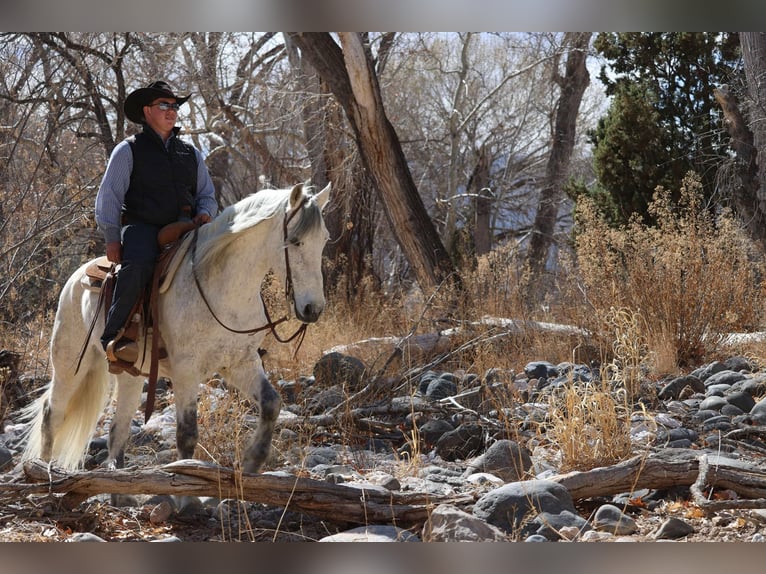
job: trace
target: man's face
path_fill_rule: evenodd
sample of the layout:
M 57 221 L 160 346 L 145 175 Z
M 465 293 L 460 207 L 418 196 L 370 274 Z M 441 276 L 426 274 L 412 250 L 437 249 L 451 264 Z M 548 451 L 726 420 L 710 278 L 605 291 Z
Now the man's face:
M 165 97 L 156 99 L 143 108 L 144 116 L 147 124 L 159 134 L 166 135 L 172 130 L 176 123 L 178 114 L 177 109 L 173 109 L 177 101 L 173 98 L 169 98 Z M 168 107 L 164 111 L 162 107 Z M 161 104 L 169 104 L 166 106 Z

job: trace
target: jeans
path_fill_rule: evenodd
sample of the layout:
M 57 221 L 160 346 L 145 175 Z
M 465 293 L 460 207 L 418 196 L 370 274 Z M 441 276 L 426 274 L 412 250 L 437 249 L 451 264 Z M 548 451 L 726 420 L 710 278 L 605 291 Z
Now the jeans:
M 157 241 L 157 235 L 160 228 L 153 225 L 141 223 L 127 224 L 122 229 L 122 238 L 123 250 L 121 267 L 117 274 L 112 303 L 107 315 L 105 327 L 101 339 L 102 346 L 106 349 L 107 344 L 116 337 L 118 333 L 126 324 L 133 308 L 141 296 L 150 284 L 158 255 L 160 251 Z

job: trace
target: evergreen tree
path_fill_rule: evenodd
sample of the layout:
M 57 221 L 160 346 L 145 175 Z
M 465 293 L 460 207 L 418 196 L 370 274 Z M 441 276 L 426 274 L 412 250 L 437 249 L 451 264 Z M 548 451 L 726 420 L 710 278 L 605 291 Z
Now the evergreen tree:
M 712 198 L 715 189 L 717 170 L 729 153 L 726 135 L 721 125 L 720 110 L 713 96 L 714 87 L 731 82 L 741 70 L 738 35 L 729 33 L 602 33 L 597 36 L 594 46 L 607 61 L 599 76 L 613 100 L 607 114 L 589 135 L 594 147 L 594 157 L 598 186 L 589 190 L 614 217 L 616 223 L 625 223 L 632 213 L 639 213 L 645 221 L 652 222 L 646 208 L 658 184 L 672 190 L 679 188 L 685 174 L 692 170 L 700 176 L 706 198 Z

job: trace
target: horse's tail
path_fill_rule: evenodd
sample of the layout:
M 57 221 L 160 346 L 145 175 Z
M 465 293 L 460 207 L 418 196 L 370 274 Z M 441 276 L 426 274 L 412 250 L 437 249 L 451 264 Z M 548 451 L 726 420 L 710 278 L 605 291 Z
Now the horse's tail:
M 45 458 L 49 458 L 68 470 L 74 470 L 80 465 L 86 453 L 89 442 L 109 395 L 109 385 L 105 369 L 91 368 L 79 378 L 77 388 L 68 393 L 70 397 L 65 409 L 63 417 L 57 417 L 55 428 L 49 428 L 51 421 L 48 414 L 51 397 L 56 391 L 56 378 L 49 384 L 44 393 L 21 411 L 21 418 L 31 422 L 26 432 L 26 443 L 21 461 Z M 45 432 L 50 432 L 50 453 L 43 453 Z

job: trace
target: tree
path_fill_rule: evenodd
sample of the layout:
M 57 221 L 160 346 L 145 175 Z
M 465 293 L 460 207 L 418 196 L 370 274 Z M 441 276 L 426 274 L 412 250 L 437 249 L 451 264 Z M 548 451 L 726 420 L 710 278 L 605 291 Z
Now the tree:
M 752 144 L 756 150 L 757 180 L 756 202 L 762 215 L 766 215 L 766 33 L 760 32 L 744 32 L 740 33 L 747 88 L 748 112 L 753 139 Z
M 385 113 L 377 77 L 368 48 L 364 46 L 361 35 L 354 33 L 339 33 L 342 48 L 334 41 L 329 33 L 290 33 L 289 35 L 328 86 L 344 110 L 355 135 L 362 159 L 379 193 L 394 234 L 411 264 L 420 287 L 425 291 L 435 287 L 453 274 L 453 265 L 427 212 L 413 180 L 396 133 Z
M 575 144 L 575 134 L 578 113 L 584 92 L 589 83 L 589 74 L 586 66 L 587 52 L 592 33 L 569 33 L 564 37 L 563 48 L 568 51 L 564 76 L 559 73 L 558 66 L 554 67 L 554 80 L 561 90 L 556 109 L 553 130 L 553 140 L 546 168 L 545 184 L 541 191 L 538 208 L 532 228 L 531 237 L 526 257 L 525 287 L 527 300 L 536 298 L 544 291 L 539 288 L 539 280 L 545 268 L 552 240 L 560 203 L 564 196 L 563 187 L 569 172 L 570 163 Z
M 3 34 L 0 38 L 0 104 L 3 128 L 0 132 L 0 171 L 3 207 L 0 211 L 0 321 L 8 321 L 17 328 L 43 315 L 54 303 L 58 294 L 56 288 L 85 257 L 96 252 L 99 242 L 91 219 L 93 194 L 105 160 L 121 130 L 114 132 L 108 120 L 114 112 L 114 93 L 124 88 L 123 73 L 124 59 L 135 44 L 131 34 L 100 35 L 94 34 L 35 33 L 31 34 Z
M 313 183 L 321 188 L 331 180 L 333 184 L 333 201 L 325 215 L 325 221 L 332 239 L 325 248 L 326 257 L 332 263 L 325 268 L 327 283 L 336 286 L 337 292 L 345 295 L 347 301 L 355 301 L 367 283 L 364 279 L 375 278 L 371 264 L 375 237 L 375 199 L 372 191 L 373 185 L 365 171 L 352 141 L 348 138 L 342 109 L 332 97 L 328 87 L 286 33 L 285 42 L 292 71 L 295 97 L 300 106 L 306 150 L 310 163 Z
M 718 170 L 729 154 L 728 144 L 720 129 L 720 114 L 713 93 L 716 86 L 729 82 L 738 70 L 738 42 L 736 34 L 722 33 L 603 33 L 596 36 L 595 47 L 608 60 L 600 75 L 609 95 L 614 96 L 612 109 L 592 134 L 599 183 L 613 198 L 624 223 L 631 214 L 629 207 L 636 206 L 646 221 L 652 221 L 645 209 L 658 185 L 671 189 L 679 189 L 683 178 L 689 170 L 698 173 L 702 179 L 704 193 L 709 200 L 715 194 Z

